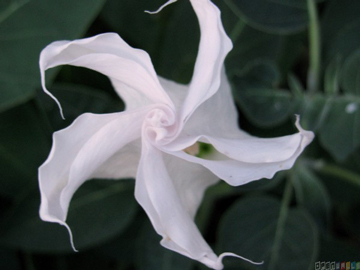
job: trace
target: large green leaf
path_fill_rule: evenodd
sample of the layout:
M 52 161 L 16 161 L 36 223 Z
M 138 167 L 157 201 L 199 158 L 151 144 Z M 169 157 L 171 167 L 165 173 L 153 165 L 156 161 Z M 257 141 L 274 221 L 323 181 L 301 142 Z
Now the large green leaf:
M 335 99 L 330 103 L 330 107 L 321 125 L 319 137 L 321 142 L 325 149 L 327 149 L 333 157 L 340 161 L 345 159 L 360 146 L 360 100 L 357 98 L 349 97 L 343 96 L 345 97 L 339 97 Z
M 48 116 L 49 120 L 55 131 L 69 126 L 80 114 L 87 112 L 96 113 L 106 113 L 119 112 L 124 109 L 124 105 L 119 97 L 109 95 L 97 89 L 82 85 L 67 83 L 54 83 L 49 89 L 60 102 L 62 106 L 65 118 L 65 121 L 61 118 L 57 104 L 48 96 L 45 94 L 40 94 L 41 101 Z
M 114 181 L 110 180 L 95 180 L 86 182 L 76 193 L 71 202 L 67 221 L 73 232 L 75 245 L 80 251 L 98 244 L 102 243 L 107 240 L 122 232 L 132 220 L 137 209 L 137 205 L 133 195 L 133 183 L 125 180 Z M 69 236 L 65 228 L 59 225 L 42 221 L 39 217 L 38 212 L 40 201 L 37 193 L 31 193 L 7 212 L 1 225 L 0 232 L 0 244 L 11 247 L 40 252 L 71 252 Z
M 157 235 L 154 229 L 149 222 L 144 223 L 144 224 L 140 234 L 137 240 L 138 247 L 136 265 L 138 270 L 189 270 L 193 268 L 194 261 L 184 256 L 169 250 L 160 245 L 161 236 Z
M 325 229 L 329 225 L 330 219 L 331 204 L 329 195 L 325 187 L 319 178 L 313 173 L 302 163 L 298 162 L 297 166 L 294 167 L 292 182 L 294 186 L 297 202 L 302 206 L 310 213 L 311 213 L 314 220 Z
M 254 124 L 260 127 L 272 127 L 280 124 L 286 121 L 293 114 L 296 104 L 296 100 L 294 100 L 290 92 L 283 90 L 272 89 L 264 88 L 255 88 L 253 89 L 245 89 L 241 91 L 238 91 L 237 97 L 240 107 L 243 111 L 249 120 Z
M 67 39 L 73 39 L 81 36 L 98 13 L 105 0 L 81 0 L 75 1 L 67 0 L 61 1 L 51 0 L 47 1 L 41 0 L 34 0 L 30 1 L 13 1 L 9 2 L 9 8 L 17 2 L 19 7 L 5 17 L 0 23 L 0 82 L 2 86 L 0 93 L 0 111 L 7 109 L 20 103 L 34 95 L 34 89 L 40 85 L 40 79 L 38 63 L 40 51 L 48 44 L 53 41 Z
M 327 2 L 321 22 L 322 43 L 324 48 L 324 57 L 325 63 L 329 63 L 334 57 L 341 56 L 343 60 L 353 51 L 360 47 L 359 42 L 360 20 L 358 15 L 360 12 L 360 2 L 356 0 L 335 0 Z
M 20 262 L 18 255 L 15 251 L 12 250 L 0 249 L 0 269 L 13 270 L 19 270 L 21 269 Z
M 232 74 L 233 92 L 236 100 L 247 117 L 252 123 L 260 127 L 271 127 L 282 123 L 288 119 L 291 113 L 295 111 L 296 101 L 290 91 L 275 89 L 280 79 L 279 71 L 273 61 L 259 59 L 248 63 L 244 69 Z
M 320 130 L 319 129 L 324 122 L 326 116 L 330 108 L 331 104 L 331 98 L 327 98 L 323 95 L 304 95 L 302 98 L 302 105 L 298 112 L 301 116 L 301 121 L 303 128 L 314 131 Z
M 236 88 L 236 92 L 244 89 L 255 88 L 270 88 L 274 87 L 278 84 L 280 79 L 280 75 L 277 67 L 274 61 L 259 59 L 250 62 L 242 69 L 233 74 L 233 78 L 232 79 Z
M 160 39 L 161 39 L 161 32 L 163 25 L 164 16 L 167 16 L 167 9 L 156 15 L 151 15 L 143 11 L 146 10 L 155 10 L 163 4 L 162 0 L 148 1 L 141 0 L 137 1 L 107 1 L 103 9 L 100 14 L 101 18 L 115 31 L 120 34 L 122 38 L 128 42 L 133 46 L 139 47 L 152 55 L 157 53 Z
M 324 79 L 324 92 L 329 95 L 334 95 L 338 94 L 340 85 L 341 71 L 341 58 L 339 57 L 335 57 L 328 65 L 325 70 Z
M 108 1 L 104 7 L 101 17 L 110 25 L 127 41 L 133 46 L 143 49 L 148 52 L 159 75 L 181 82 L 188 82 L 191 77 L 199 43 L 200 33 L 198 23 L 189 1 L 179 1 L 169 6 L 157 14 L 151 15 L 143 12 L 146 10 L 157 10 L 164 2 L 160 0 L 151 2 L 143 0 L 140 1 Z
M 37 169 L 45 159 L 49 152 L 51 143 L 51 131 L 45 123 L 44 116 L 39 109 L 38 103 L 34 100 L 0 114 L 0 169 L 1 173 L 0 186 L 0 194 L 6 197 L 15 197 L 25 190 L 37 189 Z
M 233 71 L 237 71 L 243 69 L 251 62 L 258 59 L 268 60 L 275 61 L 280 57 L 282 44 L 283 44 L 283 37 L 277 35 L 267 34 L 248 26 L 245 26 L 242 31 L 240 35 L 234 43 L 234 48 L 229 54 L 226 61 L 226 65 L 228 72 L 233 73 Z
M 233 8 L 237 10 L 241 17 L 252 26 L 260 30 L 267 32 L 283 34 L 289 34 L 301 31 L 301 30 L 305 29 L 308 23 L 308 16 L 305 1 L 301 0 L 293 1 L 295 0 L 258 0 L 254 1 L 242 0 L 226 0 Z
M 355 51 L 345 60 L 344 65 L 342 71 L 341 84 L 343 88 L 346 93 L 355 95 L 359 96 L 360 94 L 360 49 L 359 49 Z M 360 38 L 359 41 L 360 43 Z
M 345 159 L 359 147 L 360 143 L 360 109 L 360 100 L 357 98 L 349 96 L 334 96 L 315 95 L 311 96 L 304 96 L 301 107 L 299 112 L 302 117 L 302 123 L 304 128 L 318 132 L 318 136 L 323 147 L 330 152 L 333 157 L 339 161 L 341 161 Z
M 286 36 L 275 34 L 270 34 L 259 30 L 251 26 L 245 22 L 243 16 L 239 13 L 234 1 L 226 1 L 214 0 L 215 4 L 221 9 L 222 19 L 223 24 L 226 31 L 234 43 L 234 47 L 227 58 L 226 65 L 228 74 L 231 74 L 245 67 L 250 63 L 257 59 L 266 60 L 270 60 L 276 62 L 284 77 L 289 72 L 288 69 L 292 67 L 297 58 L 301 52 L 302 41 L 300 39 L 304 38 L 300 35 L 294 35 Z
M 226 213 L 221 221 L 219 231 L 219 242 L 218 249 L 223 252 L 230 251 L 245 257 L 254 261 L 264 261 L 264 264 L 259 266 L 253 266 L 248 263 L 243 263 L 238 259 L 226 259 L 230 266 L 225 269 L 239 269 L 240 264 L 249 269 L 275 269 L 279 270 L 286 269 L 312 269 L 318 250 L 318 233 L 317 229 L 309 215 L 301 209 L 289 209 L 284 224 L 279 223 L 280 202 L 273 198 L 269 197 L 253 197 L 243 199 L 235 203 Z M 272 264 L 272 268 L 268 267 Z
M 354 259 L 359 257 L 359 249 L 357 245 L 352 245 L 350 241 L 345 241 L 340 238 L 336 238 L 333 236 L 326 235 L 322 235 L 321 240 L 321 246 L 318 261 L 353 261 Z

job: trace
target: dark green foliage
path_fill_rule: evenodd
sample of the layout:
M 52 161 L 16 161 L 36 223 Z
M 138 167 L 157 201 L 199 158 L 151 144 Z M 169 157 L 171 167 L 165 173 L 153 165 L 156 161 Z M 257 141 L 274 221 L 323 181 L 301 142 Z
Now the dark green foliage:
M 232 86 L 234 98 L 239 110 L 241 128 L 255 136 L 267 137 L 295 133 L 294 115 L 299 113 L 302 127 L 315 133 L 315 140 L 290 171 L 278 173 L 273 180 L 264 179 L 239 187 L 231 187 L 223 183 L 213 186 L 207 191 L 196 220 L 205 237 L 218 253 L 230 251 L 255 261 L 266 261 L 262 266 L 255 266 L 233 258 L 224 259 L 226 270 L 245 269 L 313 269 L 315 261 L 360 261 L 360 93 L 360 0 L 330 0 L 316 1 L 320 31 L 319 79 L 317 89 L 309 90 L 309 77 L 311 49 L 309 45 L 309 20 L 307 0 L 213 0 L 220 9 L 225 29 L 235 45 L 226 60 L 226 70 Z M 38 63 L 40 51 L 48 44 L 56 40 L 75 39 L 110 31 L 119 33 L 131 46 L 147 50 L 159 75 L 183 83 L 190 81 L 197 52 L 200 31 L 189 1 L 181 0 L 155 15 L 149 15 L 143 10 L 155 10 L 166 1 L 84 0 L 5 0 L 0 3 L 0 269 L 16 270 L 21 269 L 92 270 L 205 269 L 202 265 L 163 248 L 159 245 L 160 239 L 135 201 L 133 180 L 90 180 L 78 190 L 70 205 L 68 222 L 73 230 L 74 242 L 80 253 L 75 253 L 71 250 L 68 233 L 62 226 L 41 221 L 38 215 L 39 197 L 37 170 L 49 153 L 52 142 L 52 133 L 69 125 L 83 112 L 108 113 L 124 110 L 124 104 L 114 92 L 108 78 L 79 68 L 65 68 L 47 71 L 48 87 L 62 104 L 66 120 L 61 120 L 57 105 L 40 90 L 40 77 Z M 204 143 L 201 153 L 209 150 Z

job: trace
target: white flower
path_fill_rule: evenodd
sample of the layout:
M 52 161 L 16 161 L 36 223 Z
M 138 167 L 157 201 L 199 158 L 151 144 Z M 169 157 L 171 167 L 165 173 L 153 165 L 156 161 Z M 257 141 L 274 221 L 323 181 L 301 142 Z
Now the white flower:
M 313 139 L 313 133 L 304 130 L 296 123 L 299 133 L 288 136 L 270 139 L 262 139 L 251 136 L 238 128 L 237 115 L 223 66 L 225 57 L 232 47 L 232 43 L 224 31 L 218 8 L 208 0 L 190 0 L 200 24 L 201 38 L 193 76 L 190 85 L 182 85 L 157 77 L 147 52 L 128 46 L 117 34 L 109 33 L 74 41 L 60 41 L 50 44 L 41 52 L 40 63 L 43 90 L 50 95 L 45 86 L 45 70 L 60 65 L 69 65 L 85 67 L 99 72 L 109 77 L 116 91 L 126 104 L 125 112 L 99 115 L 86 113 L 78 117 L 70 127 L 54 133 L 51 153 L 39 170 L 39 180 L 41 195 L 40 215 L 43 220 L 62 224 L 70 230 L 66 223 L 66 218 L 70 201 L 75 191 L 87 180 L 93 178 L 107 178 L 114 179 L 135 177 L 135 197 L 150 219 L 156 232 L 163 237 L 161 244 L 167 248 L 199 261 L 213 269 L 223 269 L 221 261 L 224 256 L 237 256 L 231 253 L 224 253 L 218 257 L 202 237 L 193 220 L 206 188 L 221 179 L 232 185 L 237 186 L 262 178 L 271 178 L 277 171 L 289 169 L 303 150 Z M 211 143 L 222 157 L 218 160 L 210 160 L 199 158 L 184 151 L 198 142 Z

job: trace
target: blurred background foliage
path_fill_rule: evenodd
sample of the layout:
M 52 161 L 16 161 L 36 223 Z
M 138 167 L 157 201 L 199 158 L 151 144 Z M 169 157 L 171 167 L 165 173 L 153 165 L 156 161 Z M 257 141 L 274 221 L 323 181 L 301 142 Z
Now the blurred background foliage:
M 254 266 L 237 259 L 225 258 L 226 270 L 245 269 L 313 269 L 315 261 L 360 261 L 360 0 L 213 0 L 221 10 L 224 27 L 234 43 L 234 48 L 226 59 L 226 67 L 240 115 L 239 125 L 251 134 L 263 137 L 281 136 L 295 132 L 294 114 L 299 114 L 304 128 L 314 131 L 317 137 L 291 170 L 278 173 L 273 180 L 261 180 L 236 188 L 220 183 L 208 190 L 195 220 L 205 236 L 217 252 L 231 251 L 256 261 L 265 261 L 263 266 Z M 71 249 L 66 229 L 58 225 L 43 222 L 38 218 L 39 196 L 37 180 L 37 169 L 46 158 L 51 146 L 53 132 L 67 126 L 82 112 L 104 113 L 123 110 L 123 103 L 115 94 L 107 78 L 89 70 L 66 66 L 46 72 L 49 88 L 60 101 L 64 109 L 66 120 L 61 120 L 56 104 L 41 91 L 38 61 L 40 50 L 53 41 L 80 38 L 111 31 L 119 33 L 131 46 L 147 50 L 159 75 L 185 84 L 190 81 L 199 41 L 199 30 L 196 18 L 188 1 L 180 0 L 156 15 L 145 14 L 143 10 L 155 10 L 166 1 L 85 0 L 0 0 L 0 258 L 0 269 L 12 270 L 73 269 L 130 270 L 205 269 L 202 265 L 162 248 L 159 244 L 160 237 L 156 235 L 144 213 L 137 204 L 133 196 L 134 180 L 114 181 L 91 180 L 83 185 L 72 200 L 68 220 L 73 229 L 75 243 L 80 252 L 75 254 Z

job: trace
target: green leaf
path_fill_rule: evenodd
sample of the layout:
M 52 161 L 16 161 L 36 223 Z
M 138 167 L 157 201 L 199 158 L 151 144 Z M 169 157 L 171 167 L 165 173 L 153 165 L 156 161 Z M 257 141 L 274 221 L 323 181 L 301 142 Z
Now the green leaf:
M 185 83 L 190 81 L 196 57 L 200 37 L 200 33 L 197 19 L 192 9 L 190 2 L 186 1 L 179 1 L 169 6 L 157 14 L 151 15 L 143 12 L 146 10 L 157 10 L 164 2 L 159 0 L 150 3 L 149 1 L 142 0 L 140 1 L 108 1 L 101 15 L 125 40 L 129 41 L 131 45 L 143 49 L 149 53 L 156 70 L 159 75 L 180 82 Z
M 238 91 L 248 88 L 266 88 L 266 87 L 270 88 L 275 86 L 279 83 L 280 75 L 275 63 L 269 60 L 258 59 L 248 63 L 244 68 L 234 74 L 233 80 L 239 90 Z
M 16 251 L 4 249 L 0 249 L 0 269 L 13 270 L 17 270 L 21 269 L 20 262 L 18 255 Z
M 95 246 L 108 240 L 123 231 L 131 222 L 136 212 L 137 205 L 133 195 L 133 184 L 125 180 L 114 181 L 108 180 L 95 180 L 86 182 L 76 193 L 71 202 L 67 221 L 73 232 L 75 246 L 80 250 Z M 63 252 L 71 252 L 69 236 L 65 228 L 57 224 L 50 223 L 40 220 L 38 213 L 40 202 L 37 194 L 32 193 L 11 209 L 7 213 L 0 229 L 0 243 L 7 246 L 44 253 Z
M 260 127 L 270 127 L 275 126 L 286 121 L 293 111 L 296 104 L 291 93 L 284 90 L 271 89 L 279 83 L 280 75 L 275 63 L 272 61 L 261 59 L 250 61 L 242 70 L 235 72 L 231 79 L 233 83 L 233 90 L 234 96 L 237 101 L 249 120 L 254 124 Z
M 344 65 L 342 71 L 341 83 L 342 87 L 346 93 L 355 95 L 359 96 L 360 94 L 360 49 L 359 49 L 355 51 L 345 60 Z
M 327 235 L 322 235 L 320 243 L 321 245 L 318 261 L 353 261 L 354 259 L 359 257 L 359 248 L 355 245 L 351 245 L 351 242 L 345 241 L 342 239 Z
M 106 1 L 106 2 L 99 16 L 115 31 L 120 34 L 123 39 L 133 46 L 139 47 L 153 55 L 157 50 L 162 35 L 161 30 L 163 30 L 164 17 L 168 18 L 168 10 L 164 9 L 160 14 L 152 15 L 144 12 L 144 10 L 155 10 L 163 4 L 163 1 L 159 0 L 151 1 L 139 0 L 137 1 Z
M 302 118 L 303 127 L 318 132 L 318 136 L 322 145 L 336 160 L 340 161 L 344 160 L 360 146 L 360 126 L 359 122 L 360 116 L 360 100 L 357 98 L 346 96 L 339 96 L 335 98 L 334 96 L 326 97 L 322 95 L 316 95 L 314 96 L 304 96 L 302 103 L 302 107 L 300 111 Z
M 251 269 L 269 269 L 269 264 L 276 255 L 278 259 L 273 269 L 281 270 L 284 269 L 312 269 L 318 250 L 318 232 L 316 227 L 310 216 L 302 210 L 294 208 L 289 210 L 284 225 L 281 229 L 283 233 L 280 239 L 275 239 L 280 208 L 280 202 L 273 198 L 269 197 L 250 197 L 238 201 L 226 212 L 220 223 L 219 234 L 218 250 L 222 251 L 230 251 L 254 261 L 264 261 L 264 265 L 250 267 L 249 263 L 243 263 L 238 259 L 225 259 L 229 264 L 228 269 L 239 269 L 239 265 L 244 265 Z M 280 243 L 279 254 L 274 254 L 273 247 L 276 242 Z
M 282 34 L 290 34 L 298 32 L 305 29 L 308 23 L 308 16 L 306 6 L 302 0 L 283 0 L 279 1 L 269 0 L 259 0 L 255 1 L 239 0 L 226 0 L 241 16 L 242 20 L 243 19 L 253 27 L 266 32 Z
M 325 63 L 329 63 L 335 57 L 341 56 L 344 60 L 348 55 L 359 47 L 359 41 L 360 21 L 359 16 L 360 10 L 360 2 L 356 0 L 334 0 L 332 1 L 328 1 L 322 16 L 321 23 L 322 43 L 324 48 L 323 50 Z
M 143 270 L 191 270 L 194 264 L 194 261 L 186 257 L 175 252 L 169 250 L 160 245 L 161 236 L 157 235 L 154 229 L 149 222 L 145 222 L 139 236 L 137 240 L 138 249 L 137 252 L 136 269 Z
M 5 20 L 12 15 L 19 9 L 24 5 L 28 3 L 31 0 L 2 0 L 4 1 L 0 2 L 0 24 Z
M 331 204 L 329 195 L 325 187 L 322 183 L 320 179 L 313 173 L 302 163 L 298 163 L 292 172 L 293 174 L 292 181 L 295 191 L 298 204 L 305 208 L 312 216 L 315 221 L 323 228 L 325 228 L 329 225 L 330 219 Z
M 293 94 L 299 97 L 301 97 L 302 96 L 304 92 L 304 88 L 301 83 L 298 77 L 295 75 L 291 73 L 289 74 L 288 75 L 288 80 L 289 88 Z
M 332 98 L 327 98 L 322 95 L 304 95 L 302 100 L 302 104 L 300 109 L 298 113 L 301 115 L 301 119 L 302 127 L 308 130 L 317 131 L 321 127 L 325 120 L 329 110 L 330 110 Z
M 252 181 L 244 185 L 239 186 L 235 188 L 232 188 L 233 192 L 239 192 L 244 193 L 242 192 L 267 191 L 273 189 L 278 186 L 282 183 L 285 177 L 285 172 L 283 171 L 279 171 L 281 172 L 276 173 L 274 177 L 271 179 L 266 179 L 266 178 L 255 181 Z
M 324 89 L 326 94 L 331 95 L 337 94 L 339 92 L 340 78 L 340 73 L 341 69 L 340 68 L 341 62 L 341 58 L 339 57 L 335 57 L 330 63 L 327 67 L 325 71 L 324 82 Z
M 105 0 L 53 1 L 32 0 L 26 2 L 16 2 L 21 6 L 0 22 L 0 82 L 2 86 L 2 90 L 0 93 L 0 112 L 25 101 L 33 96 L 35 90 L 40 84 L 40 76 L 38 64 L 40 51 L 51 42 L 58 40 L 71 39 L 77 38 L 81 36 L 98 13 Z
M 283 44 L 283 37 L 262 32 L 251 27 L 245 26 L 242 31 L 240 35 L 234 43 L 234 47 L 227 57 L 226 63 L 227 71 L 231 74 L 246 67 L 249 63 L 253 62 L 258 59 L 266 60 L 275 61 L 280 57 L 281 51 L 281 47 Z
M 55 130 L 59 130 L 68 126 L 80 115 L 85 112 L 98 113 L 106 113 L 119 112 L 124 109 L 124 105 L 120 98 L 116 96 L 114 97 L 99 90 L 87 86 L 68 83 L 55 83 L 49 89 L 60 102 L 66 119 L 65 120 L 61 119 L 58 106 L 50 97 L 45 94 L 40 95 L 43 106 L 49 117 L 49 121 Z
M 138 213 L 132 221 L 127 227 L 125 231 L 124 229 L 120 234 L 113 238 L 108 242 L 101 246 L 92 250 L 103 257 L 118 261 L 123 264 L 133 264 L 136 260 L 137 243 L 136 239 L 138 239 L 142 229 L 144 220 L 148 221 L 148 217 L 143 213 Z
M 321 126 L 319 135 L 320 141 L 324 148 L 330 152 L 330 153 L 336 160 L 341 161 L 345 159 L 360 146 L 360 141 L 360 100 L 350 97 L 343 96 L 345 97 L 339 97 L 333 100 Z
M 293 98 L 291 93 L 285 90 L 270 89 L 264 88 L 254 88 L 252 89 L 243 89 L 237 92 L 235 97 L 246 116 L 253 124 L 262 127 L 273 127 L 282 123 L 289 119 L 290 115 L 292 115 L 296 106 L 296 102 Z
M 49 152 L 51 144 L 50 136 L 51 132 L 47 126 L 43 116 L 40 111 L 35 100 L 27 103 L 0 114 L 0 169 L 1 173 L 0 188 L 0 194 L 6 197 L 12 198 L 17 196 L 24 191 L 28 190 L 37 189 L 38 185 L 37 178 L 37 169 L 45 159 Z

